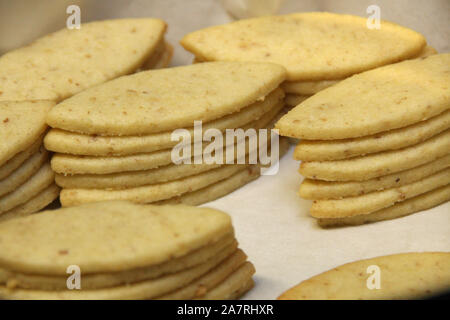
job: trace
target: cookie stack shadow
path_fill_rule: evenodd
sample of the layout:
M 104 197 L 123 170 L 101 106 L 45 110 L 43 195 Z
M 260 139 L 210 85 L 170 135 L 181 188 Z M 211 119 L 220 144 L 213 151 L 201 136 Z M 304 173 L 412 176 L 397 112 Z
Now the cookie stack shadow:
M 42 209 L 58 197 L 60 189 L 54 182 L 54 174 L 50 167 L 49 154 L 43 146 L 43 140 L 47 127 L 45 120 L 45 115 L 55 103 L 48 101 L 36 101 L 32 102 L 0 102 L 0 131 L 2 139 L 0 148 L 1 152 L 0 161 L 0 223 L 12 218 L 30 214 Z
M 118 79 L 85 91 L 55 106 L 48 116 L 48 123 L 52 128 L 45 138 L 46 149 L 56 152 L 51 162 L 52 168 L 56 173 L 56 183 L 63 188 L 60 199 L 63 206 L 77 205 L 82 203 L 116 199 L 132 201 L 138 203 L 182 203 L 196 205 L 221 197 L 255 179 L 260 175 L 259 154 L 260 146 L 271 148 L 270 132 L 254 144 L 249 143 L 249 139 L 229 138 L 225 137 L 216 162 L 195 161 L 192 154 L 204 151 L 209 144 L 201 141 L 202 135 L 211 128 L 222 134 L 228 129 L 258 130 L 272 127 L 284 106 L 284 92 L 278 87 L 285 77 L 285 69 L 275 64 L 219 62 L 153 71 L 147 71 Z M 180 144 L 172 135 L 176 129 L 183 129 L 188 138 L 182 142 L 190 147 L 186 153 L 179 149 L 180 160 L 189 160 L 181 163 L 174 161 L 173 148 Z M 193 144 L 195 135 L 194 126 L 195 121 L 201 121 L 200 143 Z M 289 145 L 283 138 L 279 145 L 283 152 Z M 247 161 L 256 151 L 257 161 Z M 231 148 L 233 156 L 226 155 Z
M 281 134 L 301 139 L 294 152 L 294 159 L 302 161 L 299 171 L 305 178 L 300 187 L 299 194 L 302 198 L 314 200 L 309 213 L 323 226 L 355 225 L 400 217 L 438 205 L 450 199 L 450 97 L 448 93 L 450 54 L 433 55 L 425 59 L 410 60 L 357 75 L 317 94 L 295 108 L 276 124 Z M 370 95 L 357 95 L 367 89 L 373 89 Z
M 41 214 L 12 220 L 0 225 L 0 298 L 5 299 L 83 300 L 88 299 L 161 299 L 180 300 L 203 299 L 212 300 L 237 299 L 253 287 L 254 266 L 248 261 L 245 253 L 238 247 L 230 217 L 218 210 L 185 206 L 162 206 L 140 205 L 122 201 L 112 201 L 42 212 Z M 73 221 L 77 221 L 77 227 L 73 229 Z M 21 254 L 17 254 L 19 247 Z

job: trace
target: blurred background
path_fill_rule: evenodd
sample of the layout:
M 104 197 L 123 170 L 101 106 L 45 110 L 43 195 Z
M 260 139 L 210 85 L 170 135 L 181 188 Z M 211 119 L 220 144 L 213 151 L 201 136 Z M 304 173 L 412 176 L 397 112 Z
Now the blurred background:
M 191 61 L 191 56 L 179 46 L 178 42 L 186 33 L 212 25 L 221 24 L 237 19 L 272 14 L 282 14 L 305 11 L 326 11 L 351 14 L 367 17 L 366 9 L 370 5 L 378 5 L 381 10 L 381 19 L 388 20 L 411 28 L 425 35 L 429 44 L 436 48 L 439 52 L 450 52 L 450 0 L 300 0 L 143 0 L 0 0 L 0 55 L 12 49 L 25 45 L 40 36 L 59 29 L 65 27 L 68 16 L 65 9 L 72 4 L 78 5 L 81 9 L 81 22 L 104 19 L 132 17 L 157 17 L 166 21 L 169 26 L 167 38 L 175 48 L 175 53 L 172 65 L 186 64 Z

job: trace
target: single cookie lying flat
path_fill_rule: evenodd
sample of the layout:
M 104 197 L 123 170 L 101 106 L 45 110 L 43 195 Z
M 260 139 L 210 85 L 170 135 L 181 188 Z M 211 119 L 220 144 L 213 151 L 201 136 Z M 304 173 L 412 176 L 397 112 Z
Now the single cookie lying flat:
M 367 27 L 365 18 L 353 16 L 321 12 L 297 13 L 281 16 L 273 16 L 242 20 L 224 25 L 211 27 L 188 34 L 180 41 L 184 48 L 191 52 L 201 61 L 250 61 L 271 62 L 283 65 L 288 71 L 288 81 L 308 80 L 340 79 L 356 73 L 406 59 L 416 55 L 425 47 L 426 42 L 423 36 L 409 29 L 384 21 L 380 30 L 371 30 Z
M 381 299 L 420 299 L 436 295 L 450 288 L 450 252 L 424 252 L 422 253 L 406 253 L 379 257 L 345 264 L 306 280 L 281 295 L 278 299 L 283 300 L 294 300 L 345 299 L 358 300 Z M 369 278 L 374 271 L 369 270 L 372 265 L 379 270 L 380 288 L 372 288 L 373 281 Z

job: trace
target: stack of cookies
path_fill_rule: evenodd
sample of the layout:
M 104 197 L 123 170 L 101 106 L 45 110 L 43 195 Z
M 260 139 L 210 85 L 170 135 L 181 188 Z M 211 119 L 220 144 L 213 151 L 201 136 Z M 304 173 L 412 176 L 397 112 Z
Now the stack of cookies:
M 381 29 L 369 29 L 366 18 L 322 12 L 312 13 L 299 13 L 280 16 L 273 16 L 242 20 L 224 25 L 211 27 L 188 34 L 180 41 L 184 48 L 194 54 L 196 62 L 213 61 L 250 61 L 271 62 L 283 65 L 287 70 L 287 80 L 282 86 L 286 93 L 286 105 L 295 106 L 314 94 L 354 74 L 421 55 L 429 55 L 435 53 L 434 49 L 426 46 L 426 42 L 423 36 L 409 29 L 385 21 L 381 21 Z
M 124 19 L 83 24 L 81 29 L 64 29 L 39 39 L 27 46 L 7 53 L 0 58 L 0 138 L 2 151 L 0 161 L 0 221 L 37 212 L 53 201 L 59 195 L 59 189 L 54 183 L 54 174 L 50 168 L 50 156 L 42 145 L 46 129 L 46 114 L 55 103 L 92 86 L 135 71 L 140 68 L 154 68 L 166 66 L 170 62 L 171 48 L 164 42 L 165 23 L 157 19 Z
M 40 214 L 16 219 L 0 224 L 0 299 L 186 299 L 237 299 L 253 287 L 254 268 L 245 255 L 238 247 L 230 217 L 225 213 L 213 209 L 184 206 L 162 206 L 140 205 L 122 201 L 111 201 L 44 212 Z
M 394 218 L 432 207 L 450 199 L 450 88 L 450 54 L 440 54 L 421 59 L 411 60 L 383 67 L 357 75 L 319 93 L 294 108 L 275 125 L 283 135 L 302 139 L 296 148 L 294 158 L 302 161 L 299 172 L 306 178 L 300 186 L 300 197 L 314 200 L 311 209 L 311 215 L 319 220 L 320 225 L 327 226 L 357 224 Z
M 244 154 L 239 155 L 238 147 L 243 144 L 248 157 L 259 152 L 245 139 L 229 138 L 223 133 L 228 129 L 256 130 L 271 127 L 284 105 L 284 92 L 278 87 L 285 79 L 285 68 L 274 64 L 261 63 L 215 62 L 154 71 L 146 71 L 117 79 L 96 87 L 88 89 L 64 101 L 53 108 L 46 119 L 52 128 L 45 138 L 46 149 L 56 152 L 51 164 L 56 174 L 56 182 L 63 188 L 60 199 L 63 207 L 105 200 L 128 200 L 140 203 L 179 202 L 196 205 L 222 196 L 258 177 L 260 169 L 256 162 L 247 161 Z M 202 160 L 202 152 L 212 148 L 208 142 L 224 137 L 222 147 L 214 150 L 218 156 L 212 164 Z M 175 147 L 181 145 L 185 147 L 180 157 L 184 162 L 180 163 L 174 160 Z M 195 121 L 201 121 L 202 128 L 200 132 L 194 130 Z M 183 140 L 173 136 L 182 128 Z M 269 131 L 265 142 L 270 149 L 271 141 Z M 214 129 L 214 135 L 207 138 L 208 132 Z M 228 157 L 228 150 L 235 151 Z M 257 147 L 261 147 L 263 137 Z M 199 160 L 193 156 L 201 156 Z
M 17 216 L 26 215 L 40 210 L 57 198 L 59 194 L 59 189 L 54 182 L 54 174 L 50 167 L 48 153 L 43 146 L 43 139 L 47 129 L 46 120 L 46 114 L 55 103 L 48 101 L 35 101 L 33 102 L 0 102 L 0 218 L 0 222 Z

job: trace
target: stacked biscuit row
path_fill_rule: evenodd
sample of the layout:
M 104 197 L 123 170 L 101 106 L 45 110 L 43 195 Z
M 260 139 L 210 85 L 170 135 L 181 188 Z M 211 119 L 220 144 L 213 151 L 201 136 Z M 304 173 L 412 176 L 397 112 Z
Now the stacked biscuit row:
M 54 184 L 54 174 L 50 167 L 49 160 L 49 154 L 43 146 L 43 139 L 47 130 L 46 119 L 46 114 L 55 103 L 47 101 L 36 101 L 34 102 L 0 102 L 0 137 L 1 141 L 0 148 L 0 221 L 4 221 L 14 217 L 25 215 L 38 211 L 49 204 L 58 197 L 60 189 Z
M 380 30 L 372 30 L 368 28 L 366 19 L 354 16 L 319 12 L 298 13 L 281 16 L 273 16 L 242 20 L 225 25 L 211 27 L 188 34 L 182 39 L 181 44 L 195 55 L 195 62 L 214 61 L 261 61 L 277 63 L 284 66 L 288 70 L 286 82 L 282 86 L 286 94 L 286 105 L 292 107 L 299 104 L 311 96 L 355 74 L 381 66 L 413 58 L 424 57 L 435 54 L 436 50 L 428 46 L 423 36 L 412 30 L 384 21 Z
M 139 205 L 121 201 L 112 201 L 50 211 L 28 217 L 12 220 L 0 225 L 0 298 L 5 299 L 165 299 L 177 300 L 198 299 L 237 299 L 253 287 L 254 266 L 248 261 L 244 252 L 238 248 L 230 218 L 227 214 L 213 209 L 182 206 L 161 206 Z M 76 220 L 76 229 L 72 227 Z
M 236 189 L 259 176 L 259 150 L 271 148 L 270 132 L 252 143 L 246 138 L 228 138 L 225 132 L 229 129 L 253 130 L 256 135 L 259 130 L 271 127 L 284 105 L 284 92 L 278 87 L 285 79 L 285 69 L 274 64 L 252 63 L 217 62 L 153 71 L 148 71 L 114 80 L 83 92 L 55 106 L 49 114 L 47 121 L 52 128 L 45 138 L 46 149 L 56 152 L 51 162 L 52 168 L 56 173 L 56 183 L 63 188 L 60 199 L 63 206 L 114 199 L 128 200 L 138 203 L 182 203 L 195 205 L 216 199 Z M 202 155 L 211 143 L 201 142 L 208 131 L 215 130 L 213 143 L 218 137 L 224 141 L 214 152 L 215 157 L 208 163 Z M 195 121 L 200 122 L 202 127 L 197 137 L 194 128 Z M 172 134 L 182 129 L 185 136 L 180 140 Z
M 313 200 L 311 215 L 319 220 L 321 226 L 329 226 L 366 223 L 399 217 L 435 206 L 450 199 L 450 96 L 449 92 L 450 54 L 441 54 L 391 65 L 357 75 L 317 94 L 295 108 L 277 123 L 281 134 L 302 139 L 295 149 L 294 158 L 301 161 L 300 172 L 305 178 L 300 187 L 300 197 Z
M 85 89 L 139 69 L 161 68 L 168 65 L 172 55 L 172 48 L 164 41 L 165 23 L 157 19 L 123 19 L 83 24 L 83 28 L 79 30 L 64 29 L 39 39 L 27 46 L 7 53 L 0 58 L 0 116 L 2 122 L 0 128 L 2 152 L 0 163 L 0 221 L 37 212 L 57 198 L 60 190 L 54 183 L 54 174 L 50 167 L 50 156 L 43 146 L 43 140 L 47 130 L 46 115 L 55 104 Z

